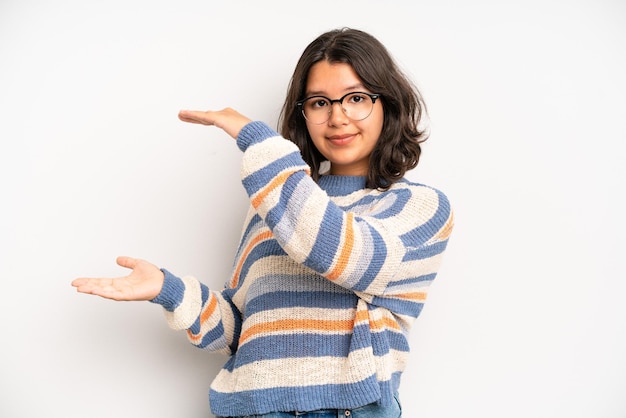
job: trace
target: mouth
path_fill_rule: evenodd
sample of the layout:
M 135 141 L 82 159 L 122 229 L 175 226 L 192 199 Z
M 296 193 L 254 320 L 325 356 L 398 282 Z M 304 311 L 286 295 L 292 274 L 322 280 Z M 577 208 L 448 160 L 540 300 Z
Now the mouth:
M 334 135 L 326 138 L 333 144 L 336 145 L 345 145 L 351 142 L 356 136 L 356 134 L 345 134 L 341 135 Z

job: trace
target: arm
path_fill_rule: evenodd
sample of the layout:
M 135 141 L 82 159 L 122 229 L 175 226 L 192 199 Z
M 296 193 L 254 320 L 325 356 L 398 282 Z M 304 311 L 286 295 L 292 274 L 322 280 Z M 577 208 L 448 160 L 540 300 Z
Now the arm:
M 298 148 L 262 123 L 253 122 L 230 108 L 217 112 L 181 111 L 179 118 L 184 121 L 217 126 L 236 139 L 239 147 L 244 153 L 242 168 L 242 182 L 250 197 L 252 205 L 265 221 L 282 248 L 294 259 L 340 285 L 356 292 L 378 296 L 397 292 L 402 286 L 390 287 L 390 283 L 405 280 L 424 281 L 435 276 L 453 224 L 453 215 L 448 199 L 439 191 L 423 186 L 414 186 L 391 192 L 381 199 L 381 205 L 390 204 L 386 210 L 376 213 L 359 215 L 347 208 L 338 207 L 310 177 L 308 167 L 302 159 Z
M 128 257 L 117 257 L 117 264 L 132 270 L 128 275 L 115 278 L 80 278 L 73 280 L 71 284 L 81 293 L 90 294 L 117 301 L 149 301 L 160 304 L 164 307 L 168 324 L 175 329 L 188 329 L 188 336 L 192 343 L 204 348 L 227 352 L 234 348 L 233 344 L 239 331 L 240 316 L 227 292 L 213 292 L 193 278 L 179 278 L 147 261 Z M 186 122 L 217 126 L 232 136 L 236 136 L 249 119 L 231 109 L 225 109 L 219 112 L 180 111 L 179 118 Z
M 201 348 L 229 354 L 234 350 L 240 328 L 240 315 L 226 292 L 211 291 L 197 280 L 191 277 L 179 278 L 147 261 L 128 257 L 117 257 L 118 265 L 132 270 L 128 275 L 116 278 L 77 278 L 71 284 L 81 293 L 91 294 L 118 301 L 150 301 L 163 306 L 168 324 L 171 328 L 177 330 L 186 329 L 190 342 Z
M 452 213 L 448 200 L 440 191 L 424 186 L 406 183 L 400 184 L 387 191 L 361 190 L 362 198 L 355 208 L 351 205 L 359 198 L 352 198 L 342 206 L 339 199 L 336 204 L 312 179 L 297 147 L 260 122 L 254 122 L 247 125 L 239 132 L 238 145 L 244 152 L 242 173 L 243 183 L 254 207 L 270 228 L 274 236 L 291 258 L 316 271 L 339 285 L 357 292 L 375 296 L 386 295 L 390 290 L 390 283 L 435 274 L 440 256 L 445 248 L 452 223 Z M 425 258 L 430 262 L 415 263 L 411 260 Z
M 116 261 L 118 265 L 132 270 L 129 275 L 117 278 L 80 278 L 73 281 L 72 286 L 76 287 L 78 292 L 96 295 L 109 299 L 120 301 L 129 301 L 152 300 L 160 293 L 164 285 L 165 275 L 158 267 L 146 261 L 129 257 L 118 257 Z M 228 108 L 218 112 L 210 111 L 188 111 L 184 110 L 179 113 L 179 119 L 186 122 L 219 127 L 235 138 L 243 126 L 250 122 L 248 118 L 231 109 Z

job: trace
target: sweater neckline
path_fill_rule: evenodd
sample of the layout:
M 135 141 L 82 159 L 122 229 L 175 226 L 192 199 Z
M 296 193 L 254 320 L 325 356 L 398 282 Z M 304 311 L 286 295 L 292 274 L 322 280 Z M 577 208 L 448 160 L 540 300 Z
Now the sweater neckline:
M 319 186 L 330 196 L 336 196 L 345 195 L 366 188 L 366 176 L 353 176 L 331 175 L 322 175 L 318 181 Z

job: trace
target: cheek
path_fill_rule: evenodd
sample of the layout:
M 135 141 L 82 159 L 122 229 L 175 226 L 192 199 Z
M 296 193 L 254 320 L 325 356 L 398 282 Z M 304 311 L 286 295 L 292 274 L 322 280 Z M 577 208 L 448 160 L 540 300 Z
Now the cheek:
M 380 137 L 382 133 L 383 128 L 384 118 L 382 114 L 378 114 L 371 116 L 376 116 L 370 120 L 367 128 L 371 136 L 376 138 L 376 143 Z
M 318 144 L 322 143 L 323 139 L 324 140 L 322 131 L 318 125 L 308 125 L 307 123 L 307 128 L 309 135 L 312 140 L 312 141 L 316 148 L 320 149 L 319 148 Z
M 378 128 L 379 133 L 382 133 L 382 131 L 384 124 L 384 112 L 381 106 L 380 112 L 378 112 L 376 116 L 377 116 L 376 121 Z

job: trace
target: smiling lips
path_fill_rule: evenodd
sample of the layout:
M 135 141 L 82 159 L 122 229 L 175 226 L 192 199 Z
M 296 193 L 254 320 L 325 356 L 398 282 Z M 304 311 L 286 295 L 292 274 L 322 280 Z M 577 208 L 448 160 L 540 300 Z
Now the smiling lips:
M 345 145 L 349 143 L 354 139 L 356 135 L 354 134 L 346 134 L 342 135 L 335 135 L 328 137 L 328 140 L 334 145 Z

